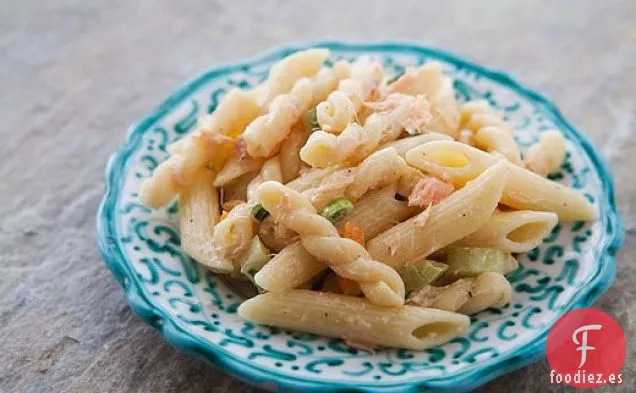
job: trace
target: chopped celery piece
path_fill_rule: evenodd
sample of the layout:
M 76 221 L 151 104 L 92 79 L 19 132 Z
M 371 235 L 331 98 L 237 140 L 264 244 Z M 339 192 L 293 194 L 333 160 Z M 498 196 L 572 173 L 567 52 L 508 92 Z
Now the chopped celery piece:
M 270 251 L 262 242 L 258 236 L 255 236 L 251 241 L 248 248 L 242 256 L 240 269 L 241 273 L 253 281 L 254 276 L 271 258 Z
M 266 210 L 264 208 L 261 204 L 257 204 L 252 207 L 251 213 L 258 222 L 262 222 L 263 221 L 269 216 L 269 212 Z
M 449 269 L 444 273 L 444 278 L 452 281 L 460 278 L 469 277 L 475 277 L 485 272 L 494 272 L 502 274 L 504 273 L 506 255 L 502 250 L 494 248 L 483 248 L 462 247 L 449 250 L 447 257 L 447 262 Z
M 402 268 L 399 273 L 403 280 L 405 285 L 405 290 L 408 292 L 416 291 L 437 280 L 448 268 L 446 264 L 426 259 L 425 260 L 419 261 Z
M 341 197 L 332 201 L 326 206 L 322 209 L 321 215 L 329 220 L 330 222 L 335 223 L 352 211 L 354 207 L 352 203 L 347 198 Z

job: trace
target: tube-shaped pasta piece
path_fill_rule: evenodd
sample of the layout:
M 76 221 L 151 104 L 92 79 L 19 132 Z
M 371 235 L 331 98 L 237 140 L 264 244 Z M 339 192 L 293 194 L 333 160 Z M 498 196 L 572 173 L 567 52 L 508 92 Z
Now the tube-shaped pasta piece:
M 265 82 L 254 89 L 253 95 L 257 97 L 261 104 L 264 108 L 268 107 L 272 100 L 282 94 L 288 93 L 299 79 L 313 76 L 318 72 L 329 55 L 329 50 L 322 48 L 314 48 L 296 52 L 286 57 L 271 67 L 268 77 Z
M 502 162 L 491 167 L 480 176 L 446 198 L 438 204 L 429 208 L 421 214 L 427 215 L 426 220 L 421 220 L 419 215 L 403 222 L 378 235 L 366 244 L 371 257 L 397 269 L 421 259 L 438 250 L 472 233 L 484 224 L 494 211 L 501 196 L 508 172 L 508 165 Z
M 307 140 L 309 133 L 305 128 L 303 122 L 299 121 L 293 127 L 291 132 L 281 145 L 279 153 L 283 183 L 289 182 L 299 176 L 302 165 L 302 161 L 300 157 L 300 151 Z
M 431 141 L 438 140 L 446 140 L 453 141 L 452 137 L 445 134 L 434 132 L 430 132 L 425 134 L 420 135 L 410 136 L 385 144 L 377 149 L 380 150 L 387 148 L 391 148 L 395 149 L 398 154 L 403 158 L 405 158 L 407 152 L 413 148 Z
M 397 192 L 397 186 L 395 183 L 378 190 L 370 192 L 356 203 L 352 212 L 338 222 L 337 227 L 341 232 L 346 222 L 350 222 L 361 228 L 364 233 L 366 238 L 372 238 L 390 227 L 411 217 L 422 209 L 415 207 L 410 207 L 405 200 L 398 200 L 394 198 Z
M 265 161 L 263 158 L 255 158 L 247 156 L 245 157 L 231 156 L 223 167 L 218 173 L 214 180 L 215 187 L 223 187 L 229 184 L 245 174 L 259 170 Z
M 251 172 L 241 176 L 230 183 L 223 187 L 221 194 L 223 198 L 221 206 L 223 206 L 227 202 L 240 200 L 241 201 L 247 201 L 247 188 L 249 184 L 258 174 L 258 172 Z
M 473 233 L 462 239 L 455 244 L 459 246 L 494 247 L 507 252 L 514 253 L 520 253 L 529 251 L 539 245 L 545 237 L 549 235 L 552 230 L 558 223 L 558 217 L 556 213 L 550 212 L 526 211 L 513 211 L 509 212 L 497 212 L 493 214 L 483 226 Z
M 233 269 L 233 264 L 217 255 L 212 241 L 214 228 L 219 219 L 219 203 L 217 190 L 212 185 L 212 173 L 203 170 L 197 177 L 192 185 L 181 193 L 179 199 L 179 213 L 181 240 L 181 245 L 187 254 L 200 263 L 218 273 L 230 273 Z
M 318 123 L 323 130 L 328 132 L 339 133 L 350 123 L 354 120 L 364 101 L 368 100 L 371 95 L 379 85 L 382 79 L 383 73 L 382 65 L 378 62 L 374 61 L 367 57 L 361 57 L 354 62 L 351 68 L 351 75 L 349 79 L 342 80 L 339 85 L 337 90 L 331 93 L 326 100 L 317 105 L 316 111 Z
M 200 121 L 196 131 L 183 138 L 179 143 L 178 147 L 173 149 L 176 153 L 156 168 L 152 176 L 143 182 L 139 192 L 141 201 L 148 206 L 156 208 L 169 203 L 180 190 L 188 186 L 193 181 L 195 174 L 207 164 L 213 164 L 215 170 L 220 170 L 233 148 L 233 138 L 243 131 L 248 124 L 260 114 L 260 106 L 248 93 L 234 88 L 221 101 L 213 114 L 204 118 Z
M 255 281 L 257 285 L 268 291 L 274 292 L 297 288 L 327 268 L 325 264 L 319 261 L 303 247 L 300 241 L 286 247 L 272 258 L 255 276 Z
M 526 153 L 524 161 L 528 169 L 542 176 L 546 176 L 551 173 L 559 169 L 565 158 L 565 139 L 561 133 L 557 130 L 549 130 L 542 133 L 539 138 L 539 142 L 531 146 Z
M 581 195 L 575 191 L 558 183 L 549 180 L 521 167 L 512 165 L 510 171 L 501 201 L 505 205 L 518 209 L 525 210 L 551 211 L 557 213 L 561 221 L 585 221 L 596 220 L 597 214 L 596 208 Z M 461 143 L 448 141 L 434 141 L 418 146 L 407 153 L 406 158 L 409 164 L 417 168 L 437 176 L 449 179 L 457 186 L 461 186 L 498 162 L 497 158 L 480 150 Z
M 256 194 L 261 204 L 271 215 L 274 220 L 294 231 L 298 232 L 301 237 L 301 242 L 308 252 L 318 259 L 324 262 L 338 275 L 358 282 L 364 294 L 372 303 L 385 306 L 395 306 L 403 304 L 404 298 L 404 285 L 398 273 L 388 266 L 376 261 L 371 258 L 364 247 L 351 239 L 341 238 L 337 230 L 330 221 L 318 214 L 313 206 L 305 196 L 277 182 L 269 181 L 259 187 Z
M 338 135 L 320 130 L 312 133 L 300 151 L 301 159 L 313 167 L 322 168 L 346 162 L 356 164 L 375 151 L 381 143 L 391 141 L 397 138 L 404 128 L 410 133 L 420 133 L 424 131 L 431 119 L 430 106 L 425 96 L 410 96 L 402 94 L 393 94 L 382 102 L 372 104 L 381 110 L 368 116 L 363 127 L 356 123 L 351 123 Z
M 154 208 L 160 207 L 169 203 L 179 191 L 181 187 L 177 182 L 174 175 L 173 162 L 169 160 L 162 163 L 155 168 L 151 177 L 147 179 L 142 183 L 139 194 L 140 200 L 147 206 Z
M 376 306 L 363 299 L 345 295 L 303 290 L 294 290 L 286 292 L 262 294 L 246 301 L 239 307 L 238 312 L 242 317 L 256 323 L 277 326 L 366 344 L 420 350 L 442 344 L 464 333 L 469 325 L 468 317 L 456 313 L 410 306 L 390 308 Z
M 286 184 L 286 186 L 295 190 L 295 191 L 302 192 L 306 191 L 310 189 L 319 187 L 323 180 L 330 175 L 341 168 L 336 166 L 322 169 L 312 169 Z
M 242 135 L 247 147 L 247 152 L 254 157 L 269 157 L 273 155 L 291 131 L 292 127 L 306 112 L 310 108 L 315 105 L 331 91 L 336 88 L 338 81 L 341 76 L 336 69 L 325 68 L 312 79 L 304 78 L 298 80 L 289 93 L 278 96 L 272 101 L 268 112 L 258 117 L 248 125 Z

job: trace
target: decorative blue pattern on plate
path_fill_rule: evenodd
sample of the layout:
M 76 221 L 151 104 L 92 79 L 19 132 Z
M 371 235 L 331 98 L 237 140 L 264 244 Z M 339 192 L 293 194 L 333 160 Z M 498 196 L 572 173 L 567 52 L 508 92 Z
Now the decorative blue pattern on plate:
M 98 212 L 97 239 L 102 256 L 127 293 L 132 309 L 147 322 L 159 330 L 167 341 L 183 351 L 216 364 L 238 378 L 269 390 L 412 392 L 426 390 L 469 390 L 503 374 L 543 357 L 548 328 L 564 313 L 574 308 L 588 306 L 612 284 L 615 273 L 614 255 L 622 242 L 623 230 L 614 203 L 612 178 L 599 154 L 585 137 L 564 119 L 549 100 L 523 86 L 505 74 L 487 69 L 437 49 L 402 43 L 358 44 L 320 42 L 309 46 L 328 47 L 332 52 L 332 60 L 370 54 L 383 60 L 389 75 L 431 59 L 442 62 L 448 75 L 452 76 L 459 101 L 484 98 L 504 113 L 515 129 L 518 142 L 524 146 L 534 143 L 542 130 L 554 127 L 560 129 L 568 140 L 568 160 L 552 178 L 585 194 L 599 210 L 600 220 L 595 223 L 565 223 L 558 226 L 541 246 L 520 258 L 521 268 L 511 276 L 514 292 L 512 302 L 505 307 L 487 310 L 473 317 L 468 334 L 439 347 L 421 352 L 387 349 L 370 354 L 352 349 L 340 341 L 282 329 L 257 326 L 240 318 L 235 312 L 242 299 L 227 283 L 202 269 L 181 251 L 177 222 L 178 208 L 176 204 L 152 212 L 139 202 L 137 193 L 141 182 L 167 155 L 166 146 L 192 129 L 198 116 L 213 111 L 221 97 L 232 87 L 249 88 L 264 79 L 270 66 L 288 54 L 305 46 L 280 48 L 252 60 L 211 69 L 182 86 L 152 113 L 129 130 L 124 147 L 111 156 L 106 172 L 106 194 Z

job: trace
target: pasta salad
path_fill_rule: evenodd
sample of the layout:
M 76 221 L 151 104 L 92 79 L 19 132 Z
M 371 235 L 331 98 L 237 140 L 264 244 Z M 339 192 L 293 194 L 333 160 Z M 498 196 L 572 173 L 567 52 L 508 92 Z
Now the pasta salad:
M 597 212 L 584 196 L 545 177 L 560 167 L 565 157 L 565 139 L 557 129 L 542 132 L 539 142 L 523 152 L 515 141 L 512 127 L 485 101 L 457 102 L 451 78 L 445 76 L 439 63 L 429 62 L 394 77 L 385 74 L 381 63 L 368 56 L 324 66 L 330 51 L 318 48 L 296 52 L 272 67 L 266 80 L 252 90 L 233 89 L 224 96 L 214 112 L 199 119 L 195 130 L 169 146 L 170 158 L 159 165 L 143 183 L 139 195 L 143 203 L 156 209 L 178 197 L 181 246 L 193 259 L 213 272 L 251 283 L 258 293 L 242 303 L 237 312 L 250 321 L 339 338 L 366 350 L 378 346 L 423 349 L 442 344 L 467 331 L 470 314 L 509 303 L 513 291 L 506 277 L 519 267 L 514 255 L 534 249 L 560 221 L 595 221 Z

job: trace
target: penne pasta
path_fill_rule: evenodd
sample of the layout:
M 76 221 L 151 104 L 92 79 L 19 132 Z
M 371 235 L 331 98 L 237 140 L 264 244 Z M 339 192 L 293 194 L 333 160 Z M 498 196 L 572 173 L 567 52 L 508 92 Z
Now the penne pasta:
M 466 184 L 465 187 L 455 192 L 438 204 L 429 208 L 419 215 L 401 223 L 376 236 L 367 243 L 367 248 L 372 258 L 397 269 L 421 259 L 442 248 L 472 233 L 482 226 L 493 213 L 501 196 L 509 170 L 508 166 L 503 163 L 498 163 L 487 170 L 476 179 Z
M 279 293 L 273 292 L 259 295 L 244 302 L 237 310 L 240 316 L 255 323 L 278 326 L 370 345 L 377 345 L 419 350 L 439 345 L 465 333 L 469 324 L 468 317 L 456 313 L 410 306 L 389 308 L 376 306 L 363 299 L 350 296 L 302 290 L 295 290 Z
M 308 281 L 327 268 L 325 264 L 319 261 L 306 250 L 299 241 L 286 247 L 275 256 L 256 274 L 254 278 L 257 285 L 268 291 L 278 292 L 296 288 Z
M 495 247 L 507 252 L 514 253 L 527 252 L 539 245 L 545 237 L 549 235 L 558 222 L 558 217 L 555 213 L 549 212 L 527 211 L 512 211 L 510 212 L 497 212 L 493 214 L 483 226 L 473 233 L 453 245 L 460 246 Z
M 265 160 L 261 158 L 231 156 L 227 161 L 223 168 L 218 173 L 214 180 L 214 187 L 223 187 L 233 182 L 244 175 L 260 170 Z
M 528 210 L 551 211 L 557 213 L 561 221 L 588 221 L 597 219 L 596 209 L 581 195 L 573 190 L 558 183 L 549 180 L 521 167 L 515 165 L 510 167 L 510 173 L 503 192 L 501 203 L 517 209 Z M 498 162 L 498 159 L 487 153 L 462 143 L 447 141 L 434 141 L 418 146 L 407 153 L 406 159 L 409 164 L 421 170 L 452 181 L 456 186 L 461 186 Z
M 407 201 L 395 199 L 397 191 L 397 183 L 392 184 L 379 190 L 370 192 L 356 203 L 352 212 L 339 221 L 337 227 L 341 233 L 347 221 L 360 227 L 368 239 L 372 238 L 394 225 L 411 217 L 422 209 L 408 206 Z
M 187 254 L 200 263 L 212 270 L 219 273 L 230 273 L 234 269 L 231 262 L 217 255 L 212 240 L 214 228 L 219 219 L 219 203 L 217 189 L 211 185 L 212 173 L 204 170 L 197 177 L 192 185 L 180 194 L 179 201 L 179 216 L 181 239 L 181 246 Z
M 318 169 L 312 169 L 302 174 L 297 178 L 290 182 L 286 184 L 286 186 L 299 192 L 303 192 L 313 188 L 318 188 L 324 179 L 332 174 L 336 171 L 341 168 L 335 166 L 330 168 Z
M 241 176 L 225 186 L 221 188 L 222 202 L 222 207 L 226 202 L 235 201 L 247 201 L 247 188 L 252 179 L 258 175 L 258 172 L 251 172 Z M 229 210 L 224 208 L 224 210 L 230 211 Z

